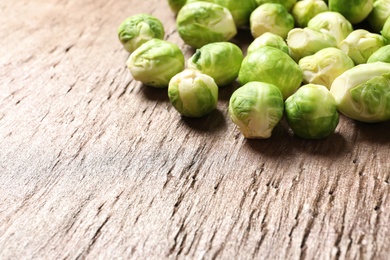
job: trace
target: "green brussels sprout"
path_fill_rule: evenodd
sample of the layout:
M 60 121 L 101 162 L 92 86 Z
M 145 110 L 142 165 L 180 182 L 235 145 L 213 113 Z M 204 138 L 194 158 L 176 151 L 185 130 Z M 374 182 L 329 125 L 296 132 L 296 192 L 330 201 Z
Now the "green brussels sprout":
M 275 34 L 280 36 L 285 39 L 289 31 L 294 28 L 294 20 L 292 16 L 283 5 L 279 4 L 271 3 L 265 3 L 256 8 L 252 13 L 250 17 L 250 27 L 251 33 L 254 38 L 258 37 L 266 32 L 271 32 Z
M 183 116 L 196 118 L 205 116 L 215 109 L 218 101 L 218 87 L 211 77 L 196 70 L 186 69 L 185 70 L 177 74 L 170 80 L 168 88 L 168 96 L 171 103 L 176 110 Z
M 384 46 L 383 46 L 376 51 L 368 58 L 367 63 L 372 63 L 378 61 L 387 62 L 385 63 L 390 63 L 390 45 L 386 45 Z
M 195 48 L 199 48 L 206 44 L 214 42 L 228 41 L 237 34 L 237 29 L 230 11 L 226 7 L 211 3 L 199 1 L 199 2 L 188 3 L 181 8 L 176 18 L 176 22 L 178 33 L 185 43 Z
M 321 50 L 314 54 L 303 58 L 299 61 L 299 65 L 303 73 L 303 82 L 307 84 L 315 84 L 322 85 L 330 89 L 332 83 L 334 79 L 350 68 L 354 67 L 354 63 L 350 57 L 345 53 L 339 49 L 334 47 L 330 47 Z
M 130 55 L 127 61 L 127 65 L 134 79 L 140 81 L 145 85 L 160 88 L 167 87 L 169 82 L 172 77 L 184 69 L 185 64 L 184 55 L 178 46 L 172 43 L 158 39 L 152 39 L 143 44 Z
M 254 39 L 247 49 L 247 54 L 249 54 L 253 52 L 262 47 L 267 46 L 274 47 L 281 50 L 286 53 L 289 54 L 289 49 L 284 39 L 280 36 L 270 32 L 265 32 L 265 33 Z
M 215 43 L 210 43 L 205 45 L 199 49 L 197 49 L 195 53 L 188 61 L 187 67 L 191 69 L 195 69 L 201 71 L 201 72 L 210 76 L 213 78 L 218 86 L 224 86 L 229 84 L 234 81 L 237 77 L 244 57 L 242 52 L 240 48 L 236 45 L 232 43 L 228 42 L 217 42 Z
M 172 11 L 177 14 L 182 7 L 186 4 L 187 0 L 168 0 L 168 3 Z
M 238 126 L 239 130 L 245 138 L 251 139 L 258 138 L 269 138 L 271 135 L 274 128 L 281 119 L 283 115 L 284 105 L 282 95 L 279 89 L 274 85 L 262 82 L 249 82 L 233 92 L 229 102 L 229 109 L 228 109 L 230 117 L 233 123 Z
M 228 8 L 231 13 L 234 21 L 237 27 L 241 27 L 249 24 L 249 19 L 250 15 L 254 9 L 256 9 L 257 6 L 255 0 L 239 0 L 241 1 L 233 0 L 187 0 L 188 3 L 201 1 L 208 2 L 221 5 L 222 6 Z
M 367 18 L 373 32 L 379 33 L 382 29 L 388 17 L 390 17 L 390 0 L 375 0 L 373 4 L 373 9 Z
M 322 12 L 316 15 L 308 21 L 307 27 L 308 27 L 314 30 L 320 31 L 320 32 L 329 34 L 335 38 L 338 44 L 348 36 L 353 30 L 353 26 L 344 16 L 339 13 L 330 11 L 325 11 L 327 12 Z
M 290 11 L 292 7 L 296 4 L 297 0 L 255 0 L 257 4 L 257 6 L 259 6 L 266 3 L 274 3 L 281 4 L 289 11 Z
M 386 42 L 386 44 L 389 44 L 390 42 L 390 16 L 386 21 L 384 25 L 382 30 L 381 31 L 381 35 L 385 38 Z
M 252 81 L 258 81 L 272 84 L 279 88 L 284 100 L 298 89 L 302 82 L 303 74 L 298 64 L 286 53 L 276 48 L 268 46 L 265 46 L 246 56 L 243 61 L 240 69 L 238 79 L 242 86 L 243 85 Z
M 291 30 L 288 34 L 287 39 L 287 44 L 289 48 L 291 56 L 297 61 L 306 56 L 312 55 L 322 49 L 329 47 L 337 47 L 337 43 L 335 38 L 329 34 L 318 31 L 306 27 L 304 28 L 295 28 Z
M 307 26 L 309 20 L 319 13 L 328 11 L 328 7 L 326 3 L 324 1 L 318 0 L 306 0 L 302 1 L 298 1 L 293 7 L 291 11 L 291 13 L 294 19 L 296 26 L 303 28 Z
M 385 45 L 385 39 L 381 35 L 374 33 L 370 33 L 369 31 L 362 29 L 358 29 L 350 33 L 347 38 L 342 41 L 339 45 L 339 48 L 347 54 L 354 61 L 355 65 L 359 64 L 366 63 L 369 57 L 377 50 L 381 47 Z
M 368 15 L 369 15 L 373 8 L 373 0 L 329 0 L 328 3 L 329 10 L 332 11 L 340 13 L 348 20 L 353 24 L 356 24 L 361 22 L 366 19 Z
M 123 21 L 120 25 L 118 29 L 118 37 L 125 50 L 130 53 L 131 53 L 144 43 L 154 38 L 163 39 L 165 34 L 163 24 L 157 18 L 147 14 L 138 14 L 129 17 Z
M 285 113 L 287 122 L 295 135 L 305 139 L 319 139 L 327 137 L 334 132 L 339 122 L 339 116 L 335 100 L 333 96 L 325 86 L 316 84 L 308 84 L 301 87 L 291 96 L 285 101 Z
M 345 115 L 355 120 L 366 122 L 378 122 L 390 120 L 390 64 L 382 62 L 375 62 L 373 63 L 360 64 L 348 70 L 335 79 L 331 87 L 330 92 L 335 98 L 338 110 Z

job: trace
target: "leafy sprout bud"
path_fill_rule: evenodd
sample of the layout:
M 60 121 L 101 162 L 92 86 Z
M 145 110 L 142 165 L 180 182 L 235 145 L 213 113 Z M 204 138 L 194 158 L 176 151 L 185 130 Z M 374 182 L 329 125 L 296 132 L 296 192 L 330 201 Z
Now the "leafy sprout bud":
M 186 69 L 173 77 L 172 78 L 169 83 L 168 90 L 168 96 L 171 103 L 176 110 L 183 116 L 196 118 L 205 116 L 215 109 L 218 101 L 218 87 L 211 77 L 196 70 Z
M 227 41 L 233 38 L 237 33 L 237 29 L 230 11 L 226 8 L 220 5 L 207 2 L 198 1 L 186 4 L 180 10 L 176 18 L 176 22 L 178 33 L 185 43 L 195 48 L 199 48 L 209 43 L 216 42 Z
M 274 47 L 281 50 L 286 53 L 289 54 L 289 49 L 284 39 L 280 36 L 270 32 L 266 32 L 253 40 L 251 44 L 248 46 L 247 50 L 247 54 L 249 54 L 253 52 L 262 47 L 267 46 Z
M 382 29 L 388 17 L 390 17 L 390 0 L 375 0 L 373 4 L 373 9 L 367 18 L 370 25 L 373 31 L 374 32 L 379 33 Z
M 153 16 L 146 14 L 138 14 L 129 17 L 123 21 L 120 25 L 118 29 L 118 37 L 125 50 L 130 53 L 131 53 L 144 43 L 154 38 L 160 39 L 164 39 L 164 29 L 163 25 L 160 20 Z
M 279 89 L 274 85 L 262 82 L 249 82 L 233 92 L 229 102 L 229 115 L 234 124 L 238 126 L 239 130 L 244 136 L 246 138 L 269 138 L 271 135 L 274 128 L 282 118 L 284 107 L 283 98 Z
M 153 39 L 143 44 L 130 55 L 127 61 L 127 65 L 134 79 L 140 81 L 145 85 L 160 88 L 167 87 L 169 82 L 172 77 L 184 69 L 185 63 L 184 56 L 179 47 L 172 43 L 158 39 Z
M 252 13 L 250 17 L 250 27 L 251 33 L 254 38 L 258 37 L 266 32 L 271 32 L 282 37 L 283 39 L 287 38 L 287 32 L 294 28 L 294 21 L 293 17 L 287 10 L 283 5 L 274 3 L 264 3 L 256 8 Z
M 286 119 L 290 127 L 297 136 L 306 139 L 318 139 L 327 137 L 335 131 L 339 121 L 339 116 L 335 100 L 333 96 L 325 86 L 314 84 L 308 84 L 301 87 L 285 101 L 285 111 Z
M 240 48 L 236 45 L 232 43 L 228 42 L 217 42 L 215 43 L 210 43 L 205 45 L 199 49 L 197 49 L 195 53 L 188 61 L 187 67 L 191 69 L 195 69 L 201 71 L 201 72 L 210 76 L 213 78 L 218 86 L 224 86 L 229 84 L 234 81 L 237 77 L 241 66 L 242 60 L 244 59 L 243 54 Z
M 274 3 L 281 4 L 289 11 L 290 11 L 292 7 L 296 4 L 297 0 L 255 0 L 258 6 L 259 6 L 266 3 Z
M 323 12 L 328 11 L 328 7 L 326 3 L 324 1 L 318 0 L 305 0 L 303 1 L 298 1 L 293 7 L 291 11 L 292 16 L 293 15 L 296 26 L 303 28 L 307 26 L 309 20 L 319 13 Z
M 387 62 L 385 63 L 390 63 L 390 45 L 386 45 L 384 46 L 383 46 L 376 51 L 368 58 L 367 63 L 372 63 L 378 61 Z
M 381 31 L 381 35 L 385 38 L 386 42 L 386 44 L 389 44 L 390 42 L 390 16 L 389 16 L 386 21 Z
M 353 24 L 356 24 L 361 22 L 366 19 L 367 16 L 369 15 L 373 8 L 373 4 L 374 0 L 329 0 L 328 2 L 329 10 L 332 11 L 341 13 L 343 16 Z

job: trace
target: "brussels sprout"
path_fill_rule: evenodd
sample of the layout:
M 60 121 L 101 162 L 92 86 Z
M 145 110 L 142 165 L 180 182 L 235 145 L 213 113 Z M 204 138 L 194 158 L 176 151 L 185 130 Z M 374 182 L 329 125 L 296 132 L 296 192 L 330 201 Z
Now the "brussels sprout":
M 185 63 L 184 56 L 179 47 L 172 43 L 158 39 L 153 39 L 143 44 L 130 55 L 127 61 L 127 65 L 134 79 L 140 81 L 145 85 L 160 88 L 167 87 L 169 82 L 172 77 L 184 69 Z
M 296 4 L 297 0 L 255 0 L 258 6 L 259 6 L 265 3 L 274 3 L 281 4 L 289 11 L 290 11 L 292 7 Z
M 215 43 L 212 43 L 205 45 L 199 49 L 197 49 L 195 53 L 188 61 L 187 67 L 191 69 L 195 69 L 201 71 L 201 72 L 210 76 L 213 78 L 218 86 L 224 86 L 229 84 L 234 81 L 237 77 L 244 57 L 242 52 L 240 48 L 234 44 L 229 42 L 219 42 Z
M 307 27 L 303 28 L 295 28 L 291 30 L 288 34 L 287 39 L 287 44 L 289 48 L 291 56 L 297 61 L 306 56 L 312 55 L 322 49 L 329 47 L 337 47 L 337 43 L 335 38 L 329 34 L 316 31 Z
M 385 63 L 390 63 L 390 45 L 386 45 L 380 48 L 376 51 L 368 58 L 367 63 L 372 63 L 378 61 L 387 62 Z
M 390 16 L 386 21 L 384 25 L 382 31 L 381 29 L 381 34 L 386 40 L 386 44 L 389 44 L 390 42 Z
M 360 64 L 348 70 L 334 80 L 330 90 L 331 94 L 335 97 L 336 103 L 339 111 L 349 117 L 356 120 L 364 122 L 378 122 L 390 120 L 390 64 L 382 62 L 373 62 L 375 63 Z
M 308 21 L 307 27 L 308 27 L 314 30 L 320 31 L 320 32 L 329 34 L 335 38 L 338 44 L 343 40 L 353 31 L 353 27 L 351 23 L 341 14 L 336 12 L 326 11 L 327 12 L 322 12 L 316 15 Z
M 285 113 L 287 122 L 294 133 L 301 138 L 310 139 L 319 139 L 327 137 L 334 132 L 339 122 L 339 116 L 335 100 L 333 96 L 325 86 L 314 84 L 308 84 L 301 87 L 291 96 L 285 101 Z
M 187 0 L 168 0 L 168 3 L 171 9 L 174 13 L 178 13 L 181 8 L 186 4 Z
M 255 0 L 239 0 L 241 1 L 233 0 L 187 0 L 188 3 L 201 1 L 208 2 L 221 5 L 222 6 L 228 8 L 231 13 L 237 27 L 241 27 L 249 24 L 249 19 L 250 15 L 254 9 L 256 9 L 257 6 Z
M 373 32 L 379 33 L 382 29 L 387 18 L 390 17 L 390 0 L 375 0 L 373 4 L 373 9 L 369 15 L 368 17 L 368 21 L 370 25 Z
M 359 64 L 366 63 L 369 57 L 377 50 L 381 47 L 385 45 L 385 40 L 381 35 L 374 33 L 370 33 L 369 31 L 362 29 L 358 29 L 347 35 L 349 36 L 339 44 L 339 48 L 347 54 L 353 60 L 356 65 Z
M 171 103 L 176 110 L 182 115 L 188 117 L 202 117 L 206 115 L 216 108 L 218 97 L 218 87 L 211 77 L 196 70 L 186 69 L 173 77 L 172 78 L 169 83 L 168 90 L 168 96 Z
M 269 46 L 274 47 L 281 50 L 286 53 L 289 54 L 289 49 L 284 39 L 280 36 L 270 32 L 265 32 L 265 33 L 258 37 L 254 39 L 247 49 L 247 54 L 249 54 L 264 46 Z
M 296 91 L 296 90 L 301 84 L 303 76 L 302 72 L 298 64 L 286 53 L 276 48 L 268 46 L 265 46 L 246 56 L 243 61 L 239 73 L 238 79 L 242 86 L 243 85 L 252 81 L 258 81 L 272 84 L 279 88 L 283 96 L 283 100 Z
M 319 13 L 323 12 L 328 11 L 328 7 L 326 3 L 324 1 L 318 0 L 305 0 L 303 1 L 298 1 L 293 7 L 291 11 L 292 16 L 293 15 L 296 26 L 303 28 L 307 26 L 309 20 Z
M 138 14 L 129 17 L 123 21 L 120 25 L 118 29 L 118 35 L 119 39 L 123 46 L 126 51 L 130 53 L 132 52 L 144 43 L 154 38 L 160 39 L 164 39 L 164 28 L 162 23 L 157 18 L 147 14 Z
M 356 24 L 362 22 L 369 15 L 373 8 L 373 0 L 329 0 L 328 2 L 329 10 L 332 11 L 341 13 L 343 16 L 353 24 Z
M 213 42 L 227 41 L 234 37 L 237 33 L 237 29 L 230 11 L 226 8 L 216 4 L 201 1 L 199 2 L 195 2 L 184 5 L 178 13 L 176 21 L 178 33 L 185 43 L 195 48 L 199 48 L 206 44 Z
M 244 136 L 246 138 L 269 138 L 271 135 L 274 128 L 281 119 L 283 115 L 284 105 L 282 95 L 278 88 L 271 84 L 260 82 L 249 82 L 233 92 L 229 102 L 229 115 L 234 124 L 238 126 L 239 130 Z
M 354 67 L 354 63 L 350 57 L 345 53 L 337 48 L 329 47 L 319 51 L 313 55 L 307 56 L 303 58 L 299 61 L 299 65 L 303 73 L 303 82 L 309 85 L 309 83 L 322 85 L 330 89 L 331 85 L 335 78 L 342 74 L 345 71 L 353 67 Z
M 265 3 L 256 8 L 252 13 L 250 17 L 250 29 L 253 37 L 255 38 L 261 35 L 266 32 L 271 32 L 275 34 L 280 36 L 285 39 L 289 30 L 294 29 L 294 20 L 292 16 L 283 5 L 279 4 L 271 3 Z

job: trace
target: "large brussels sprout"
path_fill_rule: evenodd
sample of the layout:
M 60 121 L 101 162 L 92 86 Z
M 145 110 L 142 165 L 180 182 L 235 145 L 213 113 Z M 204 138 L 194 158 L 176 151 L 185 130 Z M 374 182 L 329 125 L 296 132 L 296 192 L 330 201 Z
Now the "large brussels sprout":
M 368 58 L 367 63 L 372 63 L 378 61 L 380 61 L 390 63 L 390 45 L 386 45 L 380 48 L 376 51 Z
M 375 0 L 373 4 L 373 9 L 371 12 L 368 17 L 368 21 L 370 25 L 373 32 L 379 33 L 382 29 L 387 18 L 390 17 L 390 0 Z
M 187 69 L 177 74 L 170 80 L 168 88 L 168 96 L 171 103 L 176 110 L 182 115 L 188 117 L 202 117 L 206 115 L 216 108 L 218 97 L 218 87 L 211 77 L 196 70 Z
M 285 111 L 286 119 L 290 127 L 297 136 L 307 139 L 320 139 L 328 136 L 334 132 L 339 122 L 339 116 L 335 100 L 333 96 L 325 86 L 314 84 L 308 84 L 301 87 L 291 96 L 285 101 Z
M 231 119 L 238 127 L 240 132 L 243 134 L 245 138 L 269 138 L 271 135 L 274 128 L 283 116 L 284 105 L 282 95 L 277 87 L 271 84 L 260 82 L 249 82 L 236 90 L 232 95 L 229 102 L 229 114 Z
M 258 6 L 259 6 L 266 3 L 275 3 L 282 4 L 289 12 L 295 3 L 296 5 L 297 0 L 255 0 Z
M 390 16 L 386 21 L 384 25 L 382 31 L 381 29 L 381 34 L 386 40 L 386 44 L 390 44 Z
M 227 8 L 231 13 L 237 27 L 241 27 L 246 25 L 249 24 L 249 19 L 250 15 L 254 9 L 256 9 L 257 6 L 255 0 L 239 0 L 241 1 L 233 0 L 187 0 L 188 3 L 201 1 L 208 2 L 216 4 L 218 4 Z
M 196 69 L 207 75 L 211 76 L 215 81 L 218 86 L 224 86 L 229 84 L 234 81 L 237 77 L 244 57 L 242 52 L 240 48 L 236 45 L 232 43 L 228 42 L 219 42 L 215 43 L 212 43 L 205 45 L 199 49 L 197 49 L 195 53 L 188 61 L 187 67 L 191 69 Z
M 130 55 L 127 61 L 127 65 L 134 79 L 140 81 L 144 84 L 149 86 L 161 88 L 163 87 L 167 87 L 169 82 L 172 77 L 184 69 L 185 63 L 184 56 L 179 47 L 172 43 L 158 39 L 152 39 L 143 44 Z
M 329 0 L 328 2 L 329 10 L 332 11 L 341 13 L 343 16 L 353 24 L 356 24 L 361 22 L 366 19 L 367 16 L 369 15 L 373 8 L 373 0 Z
M 225 7 L 212 3 L 200 1 L 186 4 L 180 10 L 176 18 L 176 22 L 178 33 L 185 43 L 195 48 L 199 48 L 206 44 L 213 42 L 227 41 L 234 37 L 237 33 L 237 29 L 230 11 Z
M 353 60 L 356 65 L 359 64 L 366 63 L 369 57 L 377 50 L 381 47 L 385 45 L 385 39 L 381 35 L 374 33 L 370 33 L 369 31 L 362 29 L 358 29 L 350 33 L 347 38 L 342 41 L 339 45 L 339 48 L 347 54 Z
M 247 54 L 249 54 L 264 46 L 269 46 L 274 47 L 281 50 L 286 53 L 289 54 L 289 49 L 284 39 L 280 36 L 270 32 L 267 32 L 254 39 L 247 49 Z
M 153 16 L 146 14 L 138 14 L 129 17 L 123 21 L 120 25 L 118 29 L 118 37 L 124 48 L 127 52 L 131 53 L 141 45 L 146 42 L 154 38 L 160 39 L 164 39 L 164 29 L 163 25 L 160 20 Z
M 298 1 L 293 7 L 291 11 L 292 16 L 293 15 L 296 26 L 303 28 L 306 27 L 309 20 L 319 13 L 323 12 L 328 11 L 328 7 L 326 3 L 324 1 L 318 0 L 305 0 L 303 1 Z
M 283 100 L 296 91 L 296 90 L 301 84 L 303 76 L 302 72 L 298 64 L 286 53 L 276 48 L 268 46 L 260 48 L 256 51 L 251 53 L 245 57 L 242 63 L 238 78 L 239 82 L 243 85 L 252 81 L 258 81 L 272 84 L 279 88 L 283 96 Z
M 339 13 L 330 11 L 325 11 L 327 12 L 322 12 L 316 15 L 308 21 L 307 27 L 319 31 L 323 33 L 329 34 L 335 38 L 338 44 L 348 36 L 353 30 L 353 26 L 344 16 Z
M 303 72 L 303 82 L 307 84 L 309 83 L 322 85 L 330 89 L 332 83 L 337 77 L 350 68 L 354 67 L 354 63 L 350 57 L 345 53 L 339 49 L 334 47 L 330 47 L 321 50 L 314 54 L 303 58 L 299 61 L 299 65 Z
M 330 91 L 335 98 L 338 109 L 340 112 L 353 119 L 364 122 L 378 122 L 390 120 L 390 64 L 382 62 L 375 62 L 373 63 L 360 64 L 348 70 L 335 79 L 331 87 Z
M 271 3 L 265 3 L 256 8 L 252 13 L 250 17 L 250 28 L 252 35 L 254 38 L 258 37 L 266 32 L 271 32 L 275 34 L 280 36 L 285 39 L 288 33 L 294 26 L 294 20 L 292 16 L 283 5 L 279 4 Z
M 287 44 L 289 48 L 291 57 L 292 57 L 297 61 L 306 56 L 312 55 L 322 49 L 329 47 L 337 47 L 336 39 L 332 35 L 318 31 L 306 27 L 304 28 L 295 28 L 291 30 L 288 34 L 287 39 Z

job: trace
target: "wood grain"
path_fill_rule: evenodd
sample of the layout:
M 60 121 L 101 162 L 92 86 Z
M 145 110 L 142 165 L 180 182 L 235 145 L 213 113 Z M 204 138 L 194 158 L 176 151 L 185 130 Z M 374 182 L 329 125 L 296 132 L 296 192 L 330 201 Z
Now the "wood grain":
M 131 15 L 142 12 L 154 15 L 164 23 L 167 40 L 178 44 L 188 58 L 193 50 L 184 44 L 176 32 L 175 17 L 165 1 L 121 1 L 1 0 L 0 32 L 0 144 L 0 259 L 281 259 L 387 259 L 390 253 L 389 143 L 390 123 L 368 124 L 359 123 L 342 116 L 335 134 L 323 140 L 309 141 L 296 138 L 283 120 L 276 128 L 271 138 L 266 140 L 245 140 L 229 119 L 227 112 L 228 101 L 237 84 L 221 89 L 218 109 L 203 119 L 184 119 L 171 107 L 165 90 L 148 88 L 133 80 L 125 65 L 128 55 L 119 43 L 116 30 L 122 20 Z M 250 40 L 248 32 L 242 31 L 234 41 L 245 48 Z

